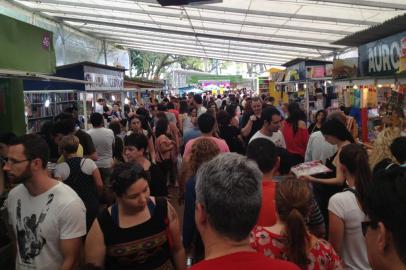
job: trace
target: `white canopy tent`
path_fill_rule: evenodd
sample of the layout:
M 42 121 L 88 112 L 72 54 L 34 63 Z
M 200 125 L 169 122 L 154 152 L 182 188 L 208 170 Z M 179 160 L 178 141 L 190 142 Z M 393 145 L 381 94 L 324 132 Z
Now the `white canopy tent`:
M 298 58 L 325 59 L 348 49 L 344 46 L 330 44 L 346 36 L 378 24 L 406 12 L 406 0 L 332 0 L 328 1 L 314 0 L 223 0 L 224 3 L 175 7 L 162 7 L 154 0 L 8 0 L 31 10 L 51 17 L 96 37 L 130 49 L 158 52 L 252 63 L 262 63 L 272 65 L 280 65 L 293 59 Z

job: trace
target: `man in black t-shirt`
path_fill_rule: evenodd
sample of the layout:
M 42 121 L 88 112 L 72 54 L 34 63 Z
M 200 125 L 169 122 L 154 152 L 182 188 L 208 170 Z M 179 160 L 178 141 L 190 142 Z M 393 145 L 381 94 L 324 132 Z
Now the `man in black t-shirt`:
M 251 107 L 251 111 L 247 112 L 244 113 L 242 119 L 241 124 L 242 130 L 241 128 L 241 133 L 243 136 L 246 143 L 248 143 L 250 139 L 256 132 L 262 128 L 263 124 L 263 120 L 261 119 L 262 107 L 262 101 L 260 97 L 253 97 L 252 100 Z

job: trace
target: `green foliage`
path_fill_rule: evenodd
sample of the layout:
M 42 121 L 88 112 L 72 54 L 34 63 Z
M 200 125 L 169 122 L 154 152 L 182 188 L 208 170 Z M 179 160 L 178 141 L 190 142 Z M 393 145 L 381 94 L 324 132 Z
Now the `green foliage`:
M 133 72 L 133 76 L 138 77 L 149 79 L 156 79 L 160 77 L 171 65 L 178 63 L 180 67 L 185 70 L 191 70 L 211 73 L 216 70 L 220 71 L 226 69 L 232 63 L 228 61 L 222 61 L 211 59 L 206 60 L 201 58 L 173 55 L 174 54 L 166 54 L 140 51 L 136 50 L 130 50 L 131 62 L 131 67 Z
M 155 79 L 159 78 L 162 73 L 169 67 L 173 64 L 179 63 L 182 69 L 193 70 L 203 71 L 204 67 L 204 63 L 202 59 L 198 58 L 190 57 L 180 56 L 169 54 L 156 53 L 152 52 L 147 52 L 135 50 L 130 50 L 131 60 L 131 67 L 136 77 L 140 77 L 150 79 Z

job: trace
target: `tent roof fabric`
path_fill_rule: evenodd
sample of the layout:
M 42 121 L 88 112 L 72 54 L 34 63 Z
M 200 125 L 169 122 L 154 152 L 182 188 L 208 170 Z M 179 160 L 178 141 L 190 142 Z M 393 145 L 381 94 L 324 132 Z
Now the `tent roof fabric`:
M 85 61 L 81 62 L 80 62 L 72 64 L 60 66 L 57 67 L 57 69 L 62 69 L 72 67 L 85 66 L 89 66 L 101 68 L 111 70 L 120 71 L 124 72 L 126 69 L 122 67 L 111 66 L 102 64 Z
M 280 65 L 297 58 L 327 60 L 337 53 L 348 50 L 347 44 L 333 44 L 338 40 L 380 24 L 392 18 L 406 14 L 406 4 L 404 0 L 253 0 L 224 0 L 220 3 L 197 5 L 163 7 L 154 0 L 25 0 L 8 0 L 39 14 L 50 16 L 61 22 L 77 28 L 96 37 L 116 44 L 126 48 L 147 51 L 249 63 Z
M 398 16 L 383 23 L 365 30 L 355 33 L 337 41 L 332 44 L 338 45 L 353 46 L 358 46 L 390 36 L 399 33 L 406 31 L 406 14 Z

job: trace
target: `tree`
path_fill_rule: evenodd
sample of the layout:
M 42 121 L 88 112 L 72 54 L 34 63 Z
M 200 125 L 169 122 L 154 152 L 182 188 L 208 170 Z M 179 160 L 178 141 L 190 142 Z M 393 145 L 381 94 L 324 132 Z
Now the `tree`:
M 166 54 L 149 52 L 145 52 L 136 50 L 130 50 L 131 62 L 131 68 L 134 73 L 136 77 L 142 77 L 148 79 L 158 79 L 163 72 L 170 66 L 175 63 L 179 63 L 182 69 L 190 70 L 203 71 L 204 67 L 204 63 L 203 59 L 193 57 L 179 56 L 171 54 Z

